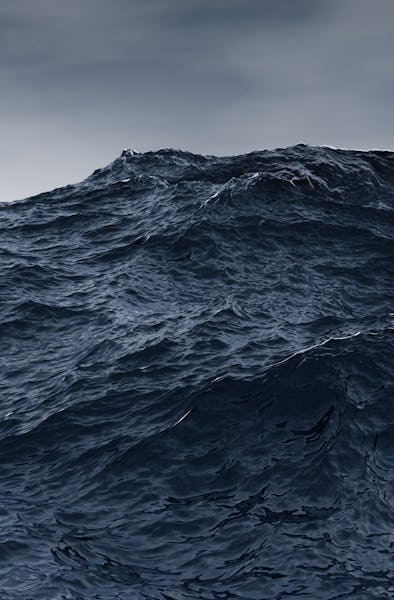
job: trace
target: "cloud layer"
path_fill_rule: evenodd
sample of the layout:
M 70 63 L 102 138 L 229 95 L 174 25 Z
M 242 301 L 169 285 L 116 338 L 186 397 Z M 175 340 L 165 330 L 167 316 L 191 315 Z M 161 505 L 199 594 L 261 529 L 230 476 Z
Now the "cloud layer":
M 392 31 L 394 4 L 390 0 L 265 0 L 91 0 L 21 0 L 0 5 L 0 112 L 2 139 L 0 154 L 2 167 L 1 200 L 10 200 L 83 178 L 95 168 L 112 160 L 126 145 L 141 150 L 172 146 L 205 153 L 232 154 L 260 148 L 284 146 L 300 142 L 362 148 L 393 148 L 394 94 L 393 66 L 394 38 Z

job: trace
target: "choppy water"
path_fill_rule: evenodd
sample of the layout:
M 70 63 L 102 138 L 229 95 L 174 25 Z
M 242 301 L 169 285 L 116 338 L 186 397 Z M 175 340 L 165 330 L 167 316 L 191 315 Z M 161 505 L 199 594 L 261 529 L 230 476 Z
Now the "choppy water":
M 394 153 L 335 150 L 302 146 L 220 159 L 171 150 L 140 154 L 128 152 L 81 183 L 0 208 L 0 359 L 1 363 L 0 450 L 0 594 L 3 599 L 252 600 L 279 599 L 390 598 L 394 596 L 394 464 L 393 321 Z

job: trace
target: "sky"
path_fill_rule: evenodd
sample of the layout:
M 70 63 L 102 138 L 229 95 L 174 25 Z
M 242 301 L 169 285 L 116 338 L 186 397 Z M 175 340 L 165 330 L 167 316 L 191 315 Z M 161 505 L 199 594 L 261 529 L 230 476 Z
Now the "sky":
M 129 147 L 141 152 L 168 146 L 200 153 L 226 155 L 301 143 L 363 149 L 394 149 L 394 0 L 187 0 L 0 0 L 0 201 L 15 200 L 83 179 L 95 169 L 107 164 Z

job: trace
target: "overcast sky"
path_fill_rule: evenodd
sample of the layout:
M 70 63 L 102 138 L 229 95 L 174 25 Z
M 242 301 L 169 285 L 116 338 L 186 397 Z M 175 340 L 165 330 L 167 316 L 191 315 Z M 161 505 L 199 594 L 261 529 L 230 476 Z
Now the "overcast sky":
M 355 148 L 394 148 L 394 0 L 0 0 L 0 200 L 13 200 L 85 178 L 91 171 L 112 161 L 126 146 L 142 151 L 164 147 L 174 147 L 209 154 L 230 154 L 291 145 L 299 142 Z

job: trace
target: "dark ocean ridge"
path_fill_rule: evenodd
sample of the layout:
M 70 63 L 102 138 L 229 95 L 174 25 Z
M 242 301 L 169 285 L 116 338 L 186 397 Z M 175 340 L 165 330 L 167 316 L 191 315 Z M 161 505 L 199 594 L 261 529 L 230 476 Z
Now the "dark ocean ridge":
M 394 199 L 394 152 L 364 152 L 300 145 L 285 149 L 218 158 L 169 149 L 145 153 L 125 152 L 109 166 L 98 170 L 81 183 L 22 201 L 0 204 L 0 389 L 0 598 L 7 600 L 181 600 L 378 599 L 394 597 L 394 387 L 393 383 Z

